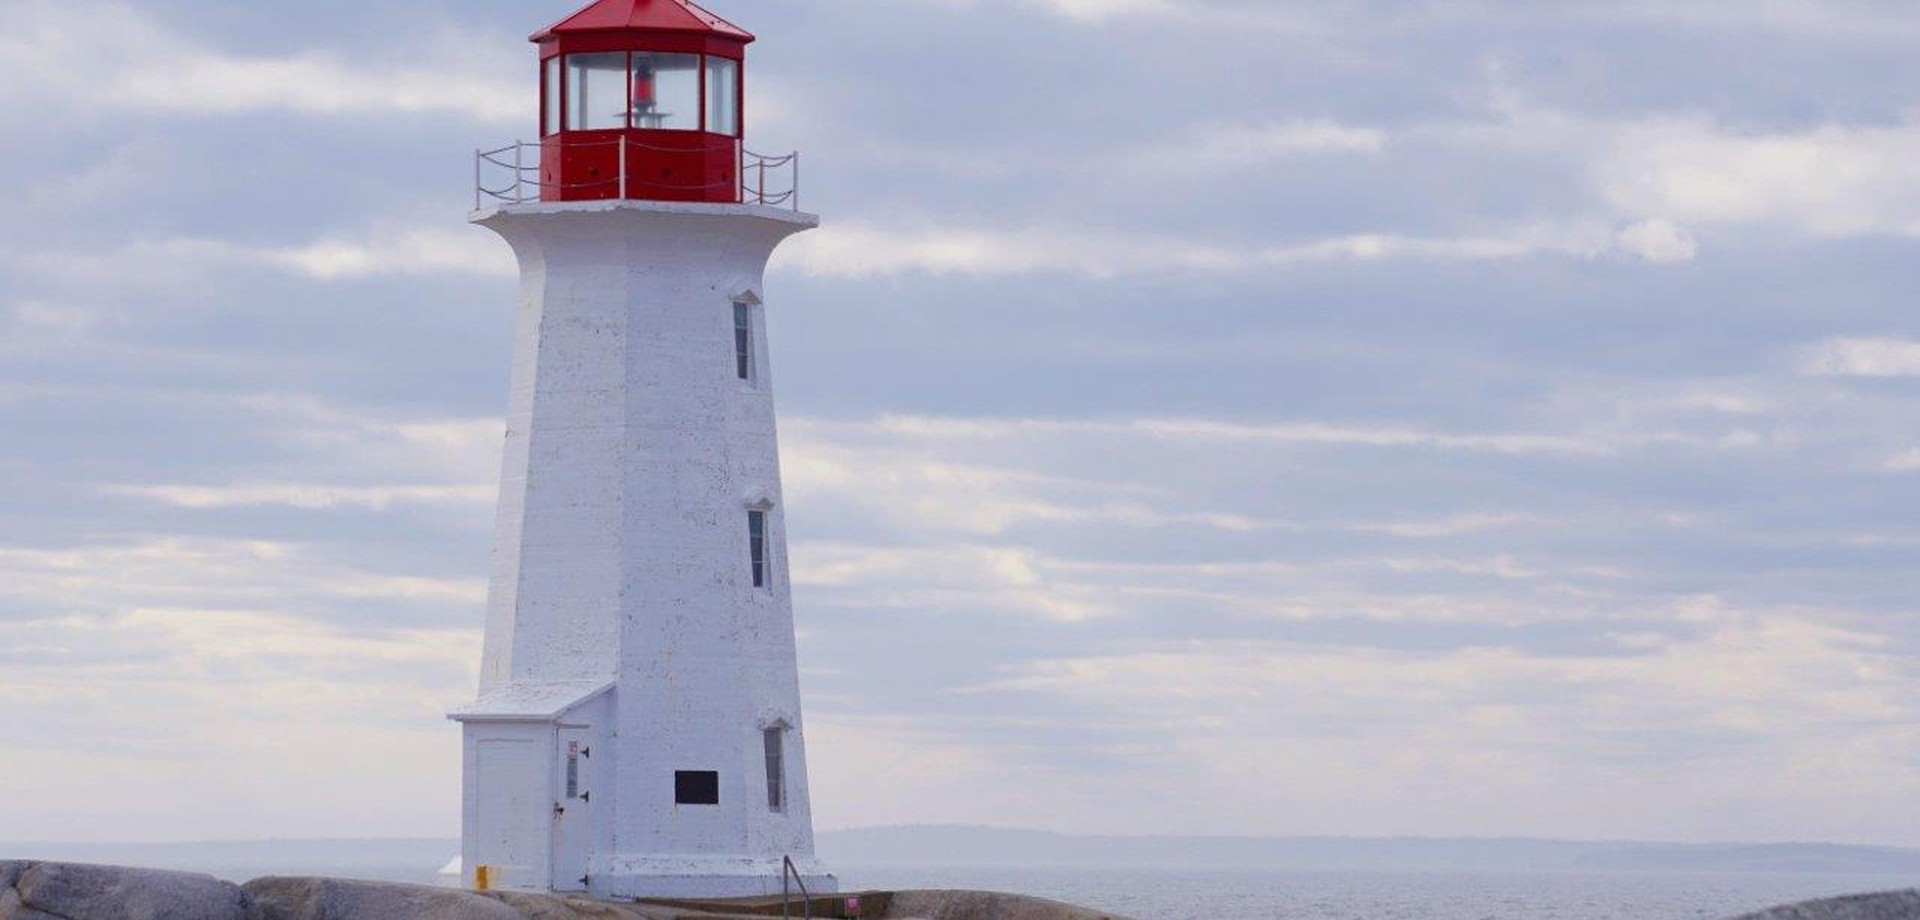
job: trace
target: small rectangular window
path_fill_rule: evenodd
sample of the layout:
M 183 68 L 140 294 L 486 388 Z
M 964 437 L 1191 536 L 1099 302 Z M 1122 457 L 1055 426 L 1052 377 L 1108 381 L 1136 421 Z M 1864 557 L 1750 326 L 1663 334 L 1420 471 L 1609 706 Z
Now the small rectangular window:
M 764 730 L 764 741 L 766 765 L 768 808 L 773 811 L 785 811 L 784 784 L 784 729 L 776 727 Z
M 560 131 L 563 111 L 562 102 L 562 90 L 561 57 L 555 56 L 546 60 L 543 70 L 543 135 L 553 135 Z
M 749 381 L 753 380 L 753 312 L 750 304 L 737 302 L 733 304 L 734 310 L 734 331 L 737 373 L 739 379 Z
M 750 510 L 748 514 L 752 584 L 756 588 L 766 588 L 770 581 L 768 568 L 767 513 L 761 510 Z
M 675 775 L 675 802 L 679 805 L 719 805 L 719 774 L 715 771 L 677 771 Z

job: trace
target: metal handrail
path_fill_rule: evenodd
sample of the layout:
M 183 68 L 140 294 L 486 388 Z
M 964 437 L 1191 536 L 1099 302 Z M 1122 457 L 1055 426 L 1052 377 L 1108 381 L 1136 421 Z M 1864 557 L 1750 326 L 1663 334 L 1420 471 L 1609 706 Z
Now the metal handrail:
M 783 856 L 782 895 L 782 920 L 791 920 L 791 890 L 789 882 L 798 887 L 802 895 L 804 916 L 805 920 L 812 920 L 811 906 L 812 899 L 803 878 L 798 871 L 790 856 Z
M 650 145 L 631 138 L 623 137 L 594 141 L 568 141 L 569 148 L 618 147 L 618 177 L 571 183 L 544 182 L 538 155 L 530 165 L 526 153 L 529 148 L 542 152 L 542 144 L 519 141 L 492 150 L 476 149 L 474 170 L 475 210 L 480 210 L 489 200 L 501 204 L 524 204 L 541 200 L 544 192 L 613 187 L 610 199 L 623 200 L 629 198 L 629 150 L 674 153 L 689 152 L 683 149 Z M 799 152 L 775 156 L 761 155 L 742 146 L 738 188 L 740 202 L 799 210 Z M 649 181 L 647 187 L 676 192 L 709 191 L 723 187 L 725 183 L 673 185 Z

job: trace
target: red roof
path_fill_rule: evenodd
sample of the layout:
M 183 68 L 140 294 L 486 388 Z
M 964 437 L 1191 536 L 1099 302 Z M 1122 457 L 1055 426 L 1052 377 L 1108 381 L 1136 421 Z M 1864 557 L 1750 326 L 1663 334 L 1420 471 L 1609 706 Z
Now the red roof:
M 753 35 L 706 10 L 690 0 L 597 0 L 586 7 L 533 36 L 532 41 L 540 42 L 568 33 L 638 30 L 662 32 L 694 33 L 721 37 L 745 43 L 755 41 Z

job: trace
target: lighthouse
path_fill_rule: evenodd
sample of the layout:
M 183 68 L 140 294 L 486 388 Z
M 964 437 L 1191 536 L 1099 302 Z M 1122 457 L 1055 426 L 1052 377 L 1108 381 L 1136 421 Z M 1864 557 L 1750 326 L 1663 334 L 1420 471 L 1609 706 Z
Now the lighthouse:
M 539 50 L 539 139 L 477 154 L 475 222 L 504 238 L 517 257 L 522 282 L 480 686 L 476 700 L 449 715 L 463 727 L 463 867 L 472 887 L 586 893 L 599 897 L 729 897 L 778 893 L 789 879 L 828 892 L 835 882 L 815 860 L 765 313 L 764 268 L 775 247 L 819 222 L 798 208 L 798 156 L 762 157 L 743 146 L 745 53 L 754 36 L 688 0 L 599 0 L 531 37 Z

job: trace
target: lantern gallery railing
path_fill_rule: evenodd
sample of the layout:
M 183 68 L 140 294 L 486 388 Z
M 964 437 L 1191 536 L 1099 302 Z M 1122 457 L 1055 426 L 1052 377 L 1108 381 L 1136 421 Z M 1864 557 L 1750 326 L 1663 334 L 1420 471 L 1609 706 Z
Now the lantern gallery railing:
M 720 184 L 675 185 L 652 179 L 641 180 L 630 173 L 630 166 L 647 153 L 685 154 L 686 150 L 652 147 L 631 138 L 619 138 L 596 142 L 570 142 L 569 150 L 617 147 L 617 174 L 570 184 L 543 181 L 540 143 L 518 142 L 498 149 L 475 151 L 475 210 L 489 203 L 522 204 L 543 200 L 605 200 L 653 197 L 644 193 L 651 189 L 665 199 L 720 189 Z M 739 175 L 739 200 L 744 203 L 799 209 L 799 154 L 768 156 L 742 149 Z

